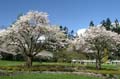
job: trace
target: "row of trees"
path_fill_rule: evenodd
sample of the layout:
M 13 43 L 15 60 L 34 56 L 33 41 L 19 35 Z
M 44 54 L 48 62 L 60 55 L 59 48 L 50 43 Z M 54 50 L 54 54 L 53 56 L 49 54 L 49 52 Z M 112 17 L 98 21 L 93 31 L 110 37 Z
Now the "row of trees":
M 118 33 L 112 32 L 114 30 L 110 28 L 108 30 L 108 26 L 112 27 L 111 26 L 111 24 L 109 20 L 106 20 L 101 26 L 97 27 L 96 28 L 93 22 L 89 23 L 91 24 L 89 25 L 93 27 L 88 28 L 84 34 L 79 36 L 74 37 L 74 31 L 69 32 L 67 27 L 57 26 L 50 25 L 47 13 L 35 11 L 31 11 L 24 15 L 20 16 L 11 26 L 7 28 L 4 32 L 0 33 L 0 48 L 4 49 L 10 52 L 17 53 L 24 55 L 26 61 L 25 65 L 28 67 L 31 67 L 33 58 L 42 51 L 45 50 L 53 52 L 55 56 L 53 57 L 57 58 L 59 56 L 63 61 L 67 60 L 71 61 L 72 57 L 82 59 L 85 57 L 82 58 L 83 54 L 88 55 L 91 53 L 95 56 L 93 56 L 96 60 L 96 68 L 100 70 L 101 66 L 103 56 L 104 56 L 110 52 L 114 52 L 119 50 L 120 46 L 120 37 Z M 75 52 L 79 52 L 80 53 L 79 55 Z M 115 25 L 117 25 L 117 20 Z M 70 53 L 73 52 L 75 53 Z
M 108 18 L 106 20 L 102 20 L 100 24 L 102 25 L 100 26 L 103 26 L 108 30 L 114 31 L 115 32 L 119 34 L 120 34 L 120 27 L 118 19 L 114 19 L 116 20 L 113 22 Z M 91 20 L 89 26 L 92 27 L 90 26 L 95 26 L 94 22 L 92 21 Z

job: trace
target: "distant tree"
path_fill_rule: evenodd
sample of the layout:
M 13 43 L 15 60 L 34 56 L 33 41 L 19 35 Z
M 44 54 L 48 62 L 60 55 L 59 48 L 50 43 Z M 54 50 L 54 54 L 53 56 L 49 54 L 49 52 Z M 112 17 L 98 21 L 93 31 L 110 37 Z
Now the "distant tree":
M 104 19 L 101 23 L 103 27 L 104 26 L 105 28 L 106 24 L 106 21 Z
M 119 26 L 119 22 L 118 19 L 115 19 L 115 26 L 118 27 Z
M 93 27 L 94 25 L 93 21 L 90 21 L 89 27 Z
M 69 34 L 68 27 L 65 26 L 63 29 L 65 34 L 66 34 L 67 38 L 68 36 L 68 32 Z
M 63 26 L 59 26 L 61 31 L 63 30 Z
M 18 21 L 22 15 L 23 17 L 23 13 L 19 13 L 17 17 Z
M 71 30 L 68 36 L 69 39 L 72 40 L 74 39 L 74 32 L 75 31 Z
M 105 28 L 108 30 L 112 29 L 111 28 L 111 21 L 108 17 L 106 20 L 106 24 Z

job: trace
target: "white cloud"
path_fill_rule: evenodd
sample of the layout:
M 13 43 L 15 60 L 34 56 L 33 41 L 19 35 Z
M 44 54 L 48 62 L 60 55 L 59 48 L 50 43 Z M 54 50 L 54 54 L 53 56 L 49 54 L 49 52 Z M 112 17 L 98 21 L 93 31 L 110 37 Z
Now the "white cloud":
M 79 36 L 84 34 L 86 30 L 86 28 L 81 28 L 83 29 L 79 29 L 77 32 L 78 37 Z
M 6 30 L 4 29 L 0 29 L 0 36 L 3 35 Z
M 5 29 L 0 29 L 0 33 L 5 31 Z

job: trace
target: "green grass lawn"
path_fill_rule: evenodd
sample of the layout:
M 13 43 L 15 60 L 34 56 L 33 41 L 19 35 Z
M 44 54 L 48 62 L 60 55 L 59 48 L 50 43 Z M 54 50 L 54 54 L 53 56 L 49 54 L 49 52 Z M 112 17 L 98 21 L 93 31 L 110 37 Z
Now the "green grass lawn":
M 0 60 L 0 66 L 13 66 L 20 65 L 24 65 L 25 62 L 23 61 L 12 61 L 4 60 Z M 33 66 L 34 65 L 42 64 L 40 62 L 33 62 Z
M 103 79 L 101 78 L 94 77 L 88 76 L 80 75 L 66 74 L 26 74 L 22 75 L 10 76 L 1 76 L 0 79 Z
M 21 65 L 25 62 L 19 61 L 12 61 L 0 60 L 0 66 L 13 66 L 17 65 Z
M 46 62 L 41 62 L 43 63 L 37 62 L 33 62 L 33 65 L 55 65 L 68 66 L 86 66 L 95 67 L 95 65 L 84 65 L 78 64 L 64 63 L 58 63 L 54 62 L 56 63 Z M 25 62 L 23 61 L 10 61 L 4 60 L 0 60 L 0 66 L 13 66 L 20 65 L 24 65 Z M 119 68 L 120 64 L 119 66 L 117 65 L 104 64 L 103 63 L 102 68 L 111 69 L 120 69 L 120 66 Z
M 12 61 L 4 60 L 0 60 L 0 66 L 11 66 L 20 65 L 24 65 L 25 62 L 23 61 Z M 51 63 L 41 62 L 43 63 L 39 62 L 33 62 L 33 65 L 64 65 L 69 66 L 73 64 L 70 63 Z
M 43 71 L 47 69 L 45 68 L 49 68 L 46 70 L 48 70 L 52 67 L 52 70 L 55 70 L 55 67 L 52 66 L 61 66 L 62 67 L 63 66 L 67 67 L 70 66 L 74 66 L 79 67 L 79 65 L 81 69 L 84 68 L 86 69 L 84 70 L 85 69 L 79 71 L 86 72 L 91 72 L 103 74 L 116 74 L 120 75 L 120 65 L 117 65 L 113 64 L 115 65 L 108 64 L 104 64 L 103 63 L 102 68 L 104 68 L 104 69 L 97 71 L 99 70 L 95 70 L 95 65 L 84 65 L 78 64 L 64 63 L 54 63 L 48 62 L 50 63 L 46 62 L 41 62 L 43 63 L 37 62 L 33 62 L 33 65 L 32 70 L 34 71 L 35 69 L 35 71 L 40 69 L 42 71 L 43 69 Z M 26 62 L 20 61 L 12 61 L 0 60 L 0 68 L 4 70 L 4 69 L 8 70 L 15 71 L 22 69 L 24 70 L 23 66 L 21 67 L 22 66 L 18 67 L 16 66 L 21 65 L 22 65 Z M 14 67 L 11 67 L 12 66 Z

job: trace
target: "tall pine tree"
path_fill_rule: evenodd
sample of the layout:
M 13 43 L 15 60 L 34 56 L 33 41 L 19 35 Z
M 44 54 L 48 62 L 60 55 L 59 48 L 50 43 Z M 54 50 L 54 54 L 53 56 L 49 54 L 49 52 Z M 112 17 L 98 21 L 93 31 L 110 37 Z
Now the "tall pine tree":
M 116 29 L 119 25 L 118 19 L 115 19 L 115 23 Z
M 106 21 L 104 20 L 103 19 L 101 23 L 102 25 L 103 26 L 105 27 L 106 25 Z
M 94 22 L 92 21 L 90 21 L 89 27 L 93 27 L 94 26 Z
M 108 30 L 111 30 L 111 21 L 108 17 L 106 20 L 106 24 L 105 28 Z

